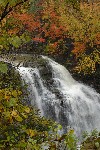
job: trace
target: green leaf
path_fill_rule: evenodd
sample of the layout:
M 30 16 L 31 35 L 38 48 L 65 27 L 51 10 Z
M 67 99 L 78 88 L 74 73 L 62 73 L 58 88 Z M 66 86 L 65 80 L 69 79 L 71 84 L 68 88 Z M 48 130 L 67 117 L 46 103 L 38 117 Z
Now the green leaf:
M 24 118 L 27 118 L 28 117 L 25 113 L 21 113 Z
M 3 115 L 5 119 L 11 118 L 10 117 L 11 115 L 9 111 L 5 111 L 7 112 L 3 112 Z
M 21 44 L 21 40 L 18 36 L 14 36 L 16 37 L 9 38 L 9 42 L 15 47 L 18 48 Z
M 6 6 L 7 2 L 7 0 L 0 0 L 0 5 L 5 6 Z
M 96 148 L 99 148 L 100 145 L 97 141 L 95 144 Z
M 30 36 L 26 35 L 28 36 L 25 36 L 26 41 L 29 42 L 31 40 Z
M 19 142 L 18 147 L 23 148 L 25 148 L 27 145 L 27 143 L 23 142 Z
M 10 0 L 9 2 L 11 6 L 14 6 L 16 4 L 16 0 Z
M 8 103 L 8 107 L 16 106 L 17 103 L 16 98 L 11 98 L 9 102 Z
M 18 115 L 15 119 L 19 122 L 22 122 L 23 119 L 21 119 L 23 118 Z
M 58 128 L 59 131 L 60 129 L 61 131 L 62 127 L 59 123 Z
M 6 64 L 2 62 L 0 62 L 0 72 L 5 73 L 7 73 L 8 67 L 7 69 L 7 64 Z

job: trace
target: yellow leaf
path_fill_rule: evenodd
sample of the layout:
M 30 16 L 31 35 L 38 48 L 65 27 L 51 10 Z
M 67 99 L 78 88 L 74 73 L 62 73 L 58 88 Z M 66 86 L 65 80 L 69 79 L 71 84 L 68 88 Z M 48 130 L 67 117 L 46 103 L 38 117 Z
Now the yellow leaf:
M 21 113 L 24 118 L 25 118 L 29 117 L 26 115 L 24 114 L 26 113 Z
M 22 93 L 22 92 L 18 90 L 18 95 L 21 95 Z
M 22 117 L 21 118 L 18 114 L 15 118 L 17 121 L 21 122 L 23 120 Z
M 0 49 L 3 49 L 3 45 L 0 45 Z
M 8 90 L 6 90 L 5 93 L 5 97 L 4 98 L 8 101 L 9 100 L 11 96 L 11 92 Z
M 17 91 L 15 90 L 12 91 L 12 96 L 17 97 L 18 95 Z
M 18 115 L 16 110 L 13 110 L 11 113 L 11 114 L 13 117 L 17 117 L 17 115 Z
M 0 102 L 4 97 L 4 92 L 3 94 L 2 90 L 0 90 Z
M 26 132 L 30 137 L 32 137 L 36 135 L 38 133 L 36 131 L 31 129 L 27 129 Z
M 6 23 L 6 18 L 4 18 L 2 22 L 2 28 Z
M 74 134 L 74 130 L 72 128 L 69 132 L 69 134 Z
M 11 124 L 13 121 L 13 120 L 12 116 L 10 116 L 9 121 Z
M 26 107 L 25 110 L 26 113 L 29 113 L 30 112 L 30 108 L 28 107 Z
M 2 112 L 3 107 L 1 105 L 0 108 L 0 112 Z
M 10 96 L 9 95 L 5 95 L 5 98 L 8 102 L 10 100 Z

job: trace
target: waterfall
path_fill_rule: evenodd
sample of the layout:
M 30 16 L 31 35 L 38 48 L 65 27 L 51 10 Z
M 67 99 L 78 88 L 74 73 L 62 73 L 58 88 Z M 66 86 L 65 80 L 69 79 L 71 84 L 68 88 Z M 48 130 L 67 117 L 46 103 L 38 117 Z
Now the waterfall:
M 68 70 L 63 66 L 57 63 L 49 58 L 45 56 L 41 56 L 43 57 L 42 59 L 46 60 L 45 70 L 49 70 L 50 76 L 46 78 L 43 77 L 43 75 L 46 75 L 46 71 L 42 70 L 43 68 L 37 66 L 35 67 L 29 67 L 31 66 L 26 67 L 22 66 L 18 68 L 18 70 L 22 78 L 27 85 L 27 89 L 29 93 L 29 98 L 32 105 L 37 107 L 40 111 L 41 112 L 41 116 L 44 116 L 48 118 L 52 118 L 63 126 L 64 132 L 66 132 L 68 126 L 69 126 L 74 129 L 78 137 L 79 136 L 80 136 L 83 131 L 86 131 L 91 132 L 91 130 L 96 129 L 100 130 L 100 94 L 98 94 L 95 90 L 90 87 L 78 82 L 74 80 Z

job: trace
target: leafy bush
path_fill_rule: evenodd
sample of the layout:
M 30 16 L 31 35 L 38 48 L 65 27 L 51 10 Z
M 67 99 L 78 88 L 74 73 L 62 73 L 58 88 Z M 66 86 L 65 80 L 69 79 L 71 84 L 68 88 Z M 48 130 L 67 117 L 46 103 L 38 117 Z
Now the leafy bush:
M 81 150 L 89 150 L 87 149 L 96 150 L 100 150 L 100 134 L 96 129 L 94 130 L 90 133 L 90 134 L 86 132 L 84 132 L 83 136 L 84 142 L 82 143 Z
M 26 105 L 22 103 L 23 95 L 22 91 L 21 90 L 21 85 L 17 82 L 20 80 L 14 80 L 18 77 L 17 73 L 13 74 L 12 69 L 13 71 L 13 68 L 9 71 L 7 64 L 2 62 L 1 64 L 0 62 L 0 79 L 2 79 L 0 83 L 1 84 L 0 93 L 0 149 L 3 150 L 7 149 L 8 150 L 22 150 L 20 149 L 27 150 L 36 150 L 45 149 L 42 147 L 47 147 L 52 150 L 55 149 L 53 150 L 59 149 L 59 148 L 63 143 L 63 147 L 68 147 L 69 150 L 73 150 L 76 149 L 76 143 L 77 143 L 76 139 L 74 135 L 74 130 L 70 131 L 66 134 L 64 134 L 60 136 L 57 131 L 62 129 L 61 125 L 60 125 L 56 123 L 51 120 L 48 120 L 43 117 L 40 116 L 38 110 L 30 106 Z M 12 75 L 8 75 L 12 72 L 13 80 L 11 80 Z M 4 80 L 3 82 L 3 77 L 5 77 Z M 2 70 L 2 66 L 3 68 L 5 70 Z M 6 85 L 6 86 L 3 85 L 7 84 Z

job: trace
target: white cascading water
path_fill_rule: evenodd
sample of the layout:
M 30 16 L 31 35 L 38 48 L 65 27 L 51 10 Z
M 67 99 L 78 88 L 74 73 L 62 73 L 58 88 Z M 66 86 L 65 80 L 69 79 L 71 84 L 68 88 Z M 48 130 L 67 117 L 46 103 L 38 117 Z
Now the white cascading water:
M 28 96 L 29 94 L 29 98 L 30 100 L 32 105 L 36 105 L 38 109 L 42 110 L 41 111 L 41 115 L 43 115 L 43 112 L 41 104 L 41 98 L 38 93 L 38 90 L 35 84 L 35 80 L 34 75 L 36 74 L 38 77 L 38 79 L 41 85 L 41 79 L 40 81 L 39 73 L 37 68 L 32 69 L 32 68 L 19 67 L 19 69 L 18 69 L 20 73 L 20 74 L 24 80 L 26 85 L 27 85 L 27 89 L 29 92 Z
M 43 59 L 46 59 L 48 64 L 48 68 L 50 66 L 52 74 L 53 85 L 54 89 L 58 90 L 62 97 L 61 99 L 56 96 L 56 93 L 53 92 L 45 85 L 41 75 L 38 68 L 24 67 L 19 67 L 18 69 L 20 74 L 28 86 L 27 88 L 30 93 L 29 92 L 29 97 L 32 105 L 36 105 L 38 109 L 40 109 L 42 117 L 43 116 L 50 117 L 54 119 L 56 121 L 62 124 L 62 125 L 66 132 L 67 126 L 69 126 L 74 129 L 78 137 L 79 136 L 80 136 L 83 131 L 87 131 L 89 132 L 94 129 L 96 129 L 100 130 L 100 94 L 98 94 L 95 90 L 90 87 L 80 83 L 74 80 L 66 68 L 47 57 L 43 56 Z

